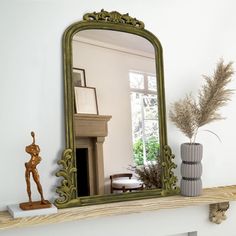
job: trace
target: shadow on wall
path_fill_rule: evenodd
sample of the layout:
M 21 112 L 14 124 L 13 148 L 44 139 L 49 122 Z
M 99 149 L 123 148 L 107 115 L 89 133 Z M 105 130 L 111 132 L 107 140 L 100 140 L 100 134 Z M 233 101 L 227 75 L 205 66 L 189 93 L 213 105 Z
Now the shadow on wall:
M 193 232 L 181 233 L 181 234 L 167 235 L 170 236 L 197 236 L 197 231 L 195 231 Z

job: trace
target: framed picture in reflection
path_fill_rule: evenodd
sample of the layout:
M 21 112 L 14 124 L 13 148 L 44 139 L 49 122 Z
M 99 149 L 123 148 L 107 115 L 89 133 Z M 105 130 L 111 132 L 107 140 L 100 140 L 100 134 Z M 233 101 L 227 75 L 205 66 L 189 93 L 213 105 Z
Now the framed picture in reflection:
M 98 115 L 98 107 L 97 102 L 96 89 L 92 87 L 74 87 L 75 95 L 75 101 L 76 113 L 81 114 L 94 114 Z
M 86 87 L 86 83 L 85 70 L 80 68 L 73 68 L 72 73 L 72 75 L 74 87 Z

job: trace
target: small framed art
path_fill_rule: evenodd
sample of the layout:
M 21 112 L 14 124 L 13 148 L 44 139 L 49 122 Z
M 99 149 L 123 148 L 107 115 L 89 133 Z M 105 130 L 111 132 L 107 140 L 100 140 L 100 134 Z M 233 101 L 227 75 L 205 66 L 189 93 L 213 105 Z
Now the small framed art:
M 86 87 L 86 83 L 85 70 L 80 68 L 73 68 L 72 73 L 72 75 L 74 87 Z
M 83 114 L 94 114 L 98 115 L 98 107 L 97 102 L 96 89 L 92 87 L 74 87 L 75 93 L 75 101 L 76 113 Z

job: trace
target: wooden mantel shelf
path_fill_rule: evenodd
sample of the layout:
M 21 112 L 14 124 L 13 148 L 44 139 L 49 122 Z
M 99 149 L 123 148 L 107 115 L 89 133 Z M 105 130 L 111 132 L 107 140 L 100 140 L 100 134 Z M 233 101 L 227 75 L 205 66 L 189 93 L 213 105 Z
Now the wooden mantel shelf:
M 204 189 L 202 196 L 194 197 L 173 196 L 162 198 L 156 198 L 141 200 L 113 203 L 89 206 L 80 207 L 63 209 L 59 209 L 58 213 L 50 215 L 34 217 L 23 218 L 13 219 L 7 211 L 0 212 L 0 230 L 6 229 L 31 226 L 65 222 L 69 221 L 94 218 L 98 217 L 118 215 L 136 213 L 148 211 L 156 211 L 162 209 L 171 209 L 192 206 L 196 206 L 220 203 L 232 201 L 236 200 L 236 185 L 229 186 L 210 188 Z

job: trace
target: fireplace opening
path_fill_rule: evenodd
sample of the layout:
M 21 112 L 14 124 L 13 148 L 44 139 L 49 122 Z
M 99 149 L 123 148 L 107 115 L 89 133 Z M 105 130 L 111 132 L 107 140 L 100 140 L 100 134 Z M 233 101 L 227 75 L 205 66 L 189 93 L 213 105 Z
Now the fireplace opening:
M 89 180 L 89 172 L 88 153 L 88 148 L 77 148 L 76 151 L 76 159 L 77 177 L 77 196 L 80 197 L 84 196 L 88 196 L 90 195 Z

